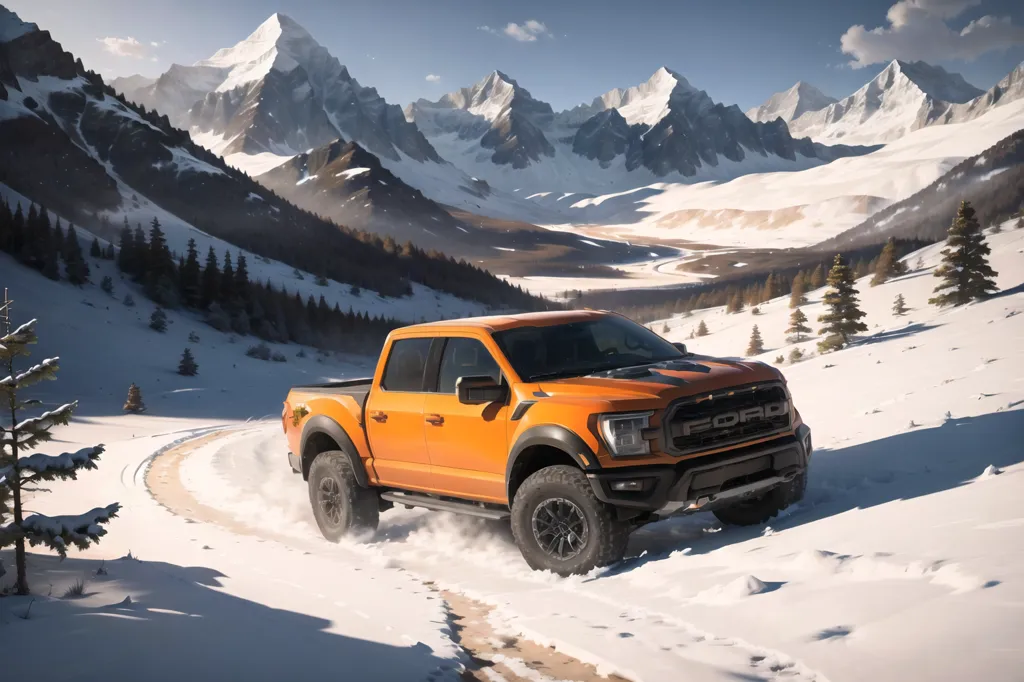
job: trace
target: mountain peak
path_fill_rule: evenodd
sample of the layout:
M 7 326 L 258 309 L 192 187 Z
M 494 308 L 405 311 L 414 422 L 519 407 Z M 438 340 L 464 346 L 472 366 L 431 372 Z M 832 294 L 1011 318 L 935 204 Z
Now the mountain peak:
M 0 5 L 0 43 L 12 41 L 28 33 L 39 30 L 37 24 L 22 21 L 17 14 Z
M 248 37 L 231 47 L 219 50 L 210 58 L 196 63 L 200 66 L 233 67 L 257 61 L 272 61 L 280 54 L 300 63 L 312 51 L 320 46 L 306 29 L 285 14 L 275 13 L 254 30 Z
M 920 61 L 909 62 L 901 60 L 893 60 L 866 88 L 873 84 L 884 89 L 890 89 L 896 86 L 898 80 L 905 79 L 925 94 L 940 101 L 952 103 L 964 103 L 982 95 L 983 91 L 969 83 L 958 73 L 952 73 L 939 66 Z

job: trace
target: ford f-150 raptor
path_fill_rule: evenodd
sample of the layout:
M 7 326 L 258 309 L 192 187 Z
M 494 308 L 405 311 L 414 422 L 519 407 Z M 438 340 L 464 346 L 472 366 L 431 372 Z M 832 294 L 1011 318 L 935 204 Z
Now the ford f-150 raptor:
M 509 520 L 517 544 L 529 566 L 568 576 L 622 559 L 631 530 L 674 514 L 711 510 L 724 524 L 760 524 L 802 497 L 812 450 L 810 431 L 795 408 L 782 373 L 764 364 L 696 355 L 618 314 L 587 310 L 486 317 L 436 322 L 399 328 L 388 336 L 373 378 L 292 388 L 281 417 L 290 450 L 288 462 L 307 482 L 315 520 L 326 539 L 336 541 L 347 533 L 376 530 L 380 512 L 395 504 Z

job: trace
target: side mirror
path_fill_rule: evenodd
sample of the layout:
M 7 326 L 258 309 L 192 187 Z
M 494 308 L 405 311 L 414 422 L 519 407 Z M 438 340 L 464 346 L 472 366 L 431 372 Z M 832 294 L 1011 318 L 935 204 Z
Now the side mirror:
M 687 348 L 686 344 L 680 342 L 676 342 L 672 344 L 676 348 L 684 355 L 688 355 L 690 354 Z
M 507 395 L 508 387 L 504 384 L 496 383 L 491 376 L 466 376 L 457 378 L 456 389 L 460 404 L 483 404 L 504 401 Z

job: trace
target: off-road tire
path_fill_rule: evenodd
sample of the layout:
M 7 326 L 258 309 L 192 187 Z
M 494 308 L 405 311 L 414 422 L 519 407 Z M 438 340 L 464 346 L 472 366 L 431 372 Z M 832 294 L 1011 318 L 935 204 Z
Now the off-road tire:
M 627 545 L 629 530 L 629 523 L 617 520 L 614 508 L 600 501 L 594 493 L 583 471 L 569 465 L 556 465 L 537 471 L 526 479 L 516 492 L 512 505 L 511 526 L 516 543 L 528 565 L 535 570 L 548 570 L 563 576 L 585 573 L 596 567 L 612 564 L 622 559 Z M 581 512 L 586 525 L 586 539 L 578 554 L 567 559 L 562 559 L 546 552 L 542 547 L 534 531 L 534 514 L 540 506 L 557 499 L 568 500 Z
M 745 526 L 758 525 L 766 522 L 773 518 L 782 510 L 799 501 L 803 498 L 807 483 L 806 472 L 799 475 L 791 481 L 780 485 L 761 496 L 740 501 L 728 506 L 713 510 L 714 515 L 723 523 L 728 525 Z
M 350 458 L 341 451 L 325 451 L 316 456 L 310 468 L 308 478 L 309 495 L 315 520 L 323 536 L 331 542 L 337 542 L 343 537 L 350 534 L 370 533 L 376 530 L 379 522 L 378 496 L 375 491 L 361 487 L 357 482 Z

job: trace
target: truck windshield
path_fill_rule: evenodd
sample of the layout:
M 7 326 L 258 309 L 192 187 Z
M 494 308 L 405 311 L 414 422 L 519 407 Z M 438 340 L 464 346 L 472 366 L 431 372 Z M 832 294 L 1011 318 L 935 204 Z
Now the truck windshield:
M 625 318 L 611 315 L 596 319 L 558 325 L 521 327 L 495 332 L 493 337 L 523 381 L 581 376 L 603 371 L 664 361 L 681 357 L 682 353 L 673 345 L 648 329 Z

